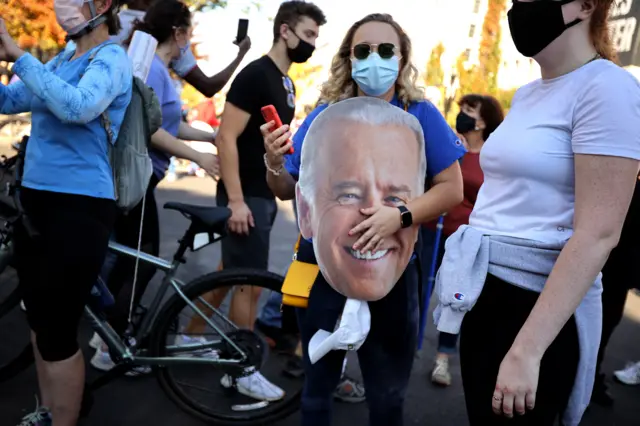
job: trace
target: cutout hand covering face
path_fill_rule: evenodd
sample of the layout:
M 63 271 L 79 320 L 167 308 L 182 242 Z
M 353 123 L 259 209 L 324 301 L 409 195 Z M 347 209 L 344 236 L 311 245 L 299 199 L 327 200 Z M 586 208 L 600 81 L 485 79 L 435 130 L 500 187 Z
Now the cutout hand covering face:
M 312 339 L 309 346 L 309 354 L 315 362 L 332 349 L 358 349 L 365 340 L 370 328 L 370 316 L 367 302 L 382 299 L 391 291 L 404 272 L 412 256 L 418 232 L 417 226 L 401 229 L 386 238 L 375 251 L 362 253 L 352 248 L 361 235 L 349 235 L 349 231 L 367 218 L 361 213 L 361 209 L 373 207 L 398 207 L 423 194 L 426 166 L 422 129 L 416 118 L 384 100 L 368 97 L 351 98 L 331 105 L 317 117 L 311 126 L 303 144 L 300 174 L 296 196 L 299 226 L 303 237 L 312 241 L 318 266 L 326 281 L 333 289 L 348 299 L 338 326 L 333 330 L 320 330 Z

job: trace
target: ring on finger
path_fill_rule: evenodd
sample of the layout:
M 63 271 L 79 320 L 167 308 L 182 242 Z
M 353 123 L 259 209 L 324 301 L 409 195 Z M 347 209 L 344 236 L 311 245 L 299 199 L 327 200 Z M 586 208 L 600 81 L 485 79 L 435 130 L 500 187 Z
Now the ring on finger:
M 503 396 L 495 396 L 494 394 L 493 399 L 493 400 L 497 401 L 501 401 L 503 400 Z

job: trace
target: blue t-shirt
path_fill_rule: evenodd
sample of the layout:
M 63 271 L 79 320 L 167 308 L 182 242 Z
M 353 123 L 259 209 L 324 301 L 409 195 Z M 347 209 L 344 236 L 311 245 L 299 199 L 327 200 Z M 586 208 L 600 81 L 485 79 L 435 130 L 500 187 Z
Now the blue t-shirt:
M 111 199 L 115 199 L 112 170 L 109 163 L 107 133 L 101 122 L 101 113 L 107 111 L 115 141 L 131 98 L 132 84 L 132 68 L 126 52 L 118 45 L 101 45 L 73 60 L 69 60 L 75 53 L 75 45 L 71 43 L 61 53 L 45 65 L 29 54 L 25 54 L 16 61 L 13 70 L 22 80 L 9 86 L 0 86 L 0 114 L 32 113 L 32 131 L 27 147 L 23 185 L 34 189 Z M 100 48 L 94 59 L 90 63 L 90 55 Z
M 431 103 L 425 100 L 411 103 L 408 107 L 407 112 L 415 116 L 421 124 L 425 139 L 425 151 L 427 162 L 427 174 L 426 178 L 431 179 L 449 167 L 467 152 L 438 109 Z M 322 104 L 313 110 L 306 118 L 294 135 L 292 140 L 294 149 L 294 153 L 285 157 L 285 168 L 297 181 L 299 174 L 301 161 L 302 145 L 307 132 L 314 119 L 330 105 Z M 405 108 L 400 100 L 395 96 L 390 103 L 398 107 Z
M 147 83 L 155 92 L 159 100 L 162 111 L 162 123 L 161 127 L 170 134 L 177 137 L 181 120 L 182 105 L 177 91 L 171 78 L 167 67 L 156 54 L 153 60 L 147 79 Z M 171 155 L 151 147 L 150 154 L 153 163 L 154 173 L 159 179 L 163 178 L 170 163 Z

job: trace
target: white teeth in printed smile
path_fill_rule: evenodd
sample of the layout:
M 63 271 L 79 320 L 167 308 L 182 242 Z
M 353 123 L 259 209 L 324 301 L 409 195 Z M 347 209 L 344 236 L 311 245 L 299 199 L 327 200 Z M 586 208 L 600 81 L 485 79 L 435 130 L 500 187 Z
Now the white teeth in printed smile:
M 379 259 L 383 257 L 387 254 L 389 250 L 382 250 L 373 252 L 369 251 L 362 253 L 358 251 L 350 249 L 350 254 L 355 258 L 361 260 L 375 260 Z

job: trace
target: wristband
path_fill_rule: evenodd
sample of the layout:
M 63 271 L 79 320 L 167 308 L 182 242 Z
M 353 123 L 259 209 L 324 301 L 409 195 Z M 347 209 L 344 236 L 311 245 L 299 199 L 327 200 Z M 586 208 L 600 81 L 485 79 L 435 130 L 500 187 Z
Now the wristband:
M 269 172 L 276 176 L 280 176 L 284 168 L 281 164 L 277 170 L 272 169 L 270 165 L 267 158 L 267 154 L 264 154 L 263 159 L 264 157 L 264 163 L 266 167 Z

